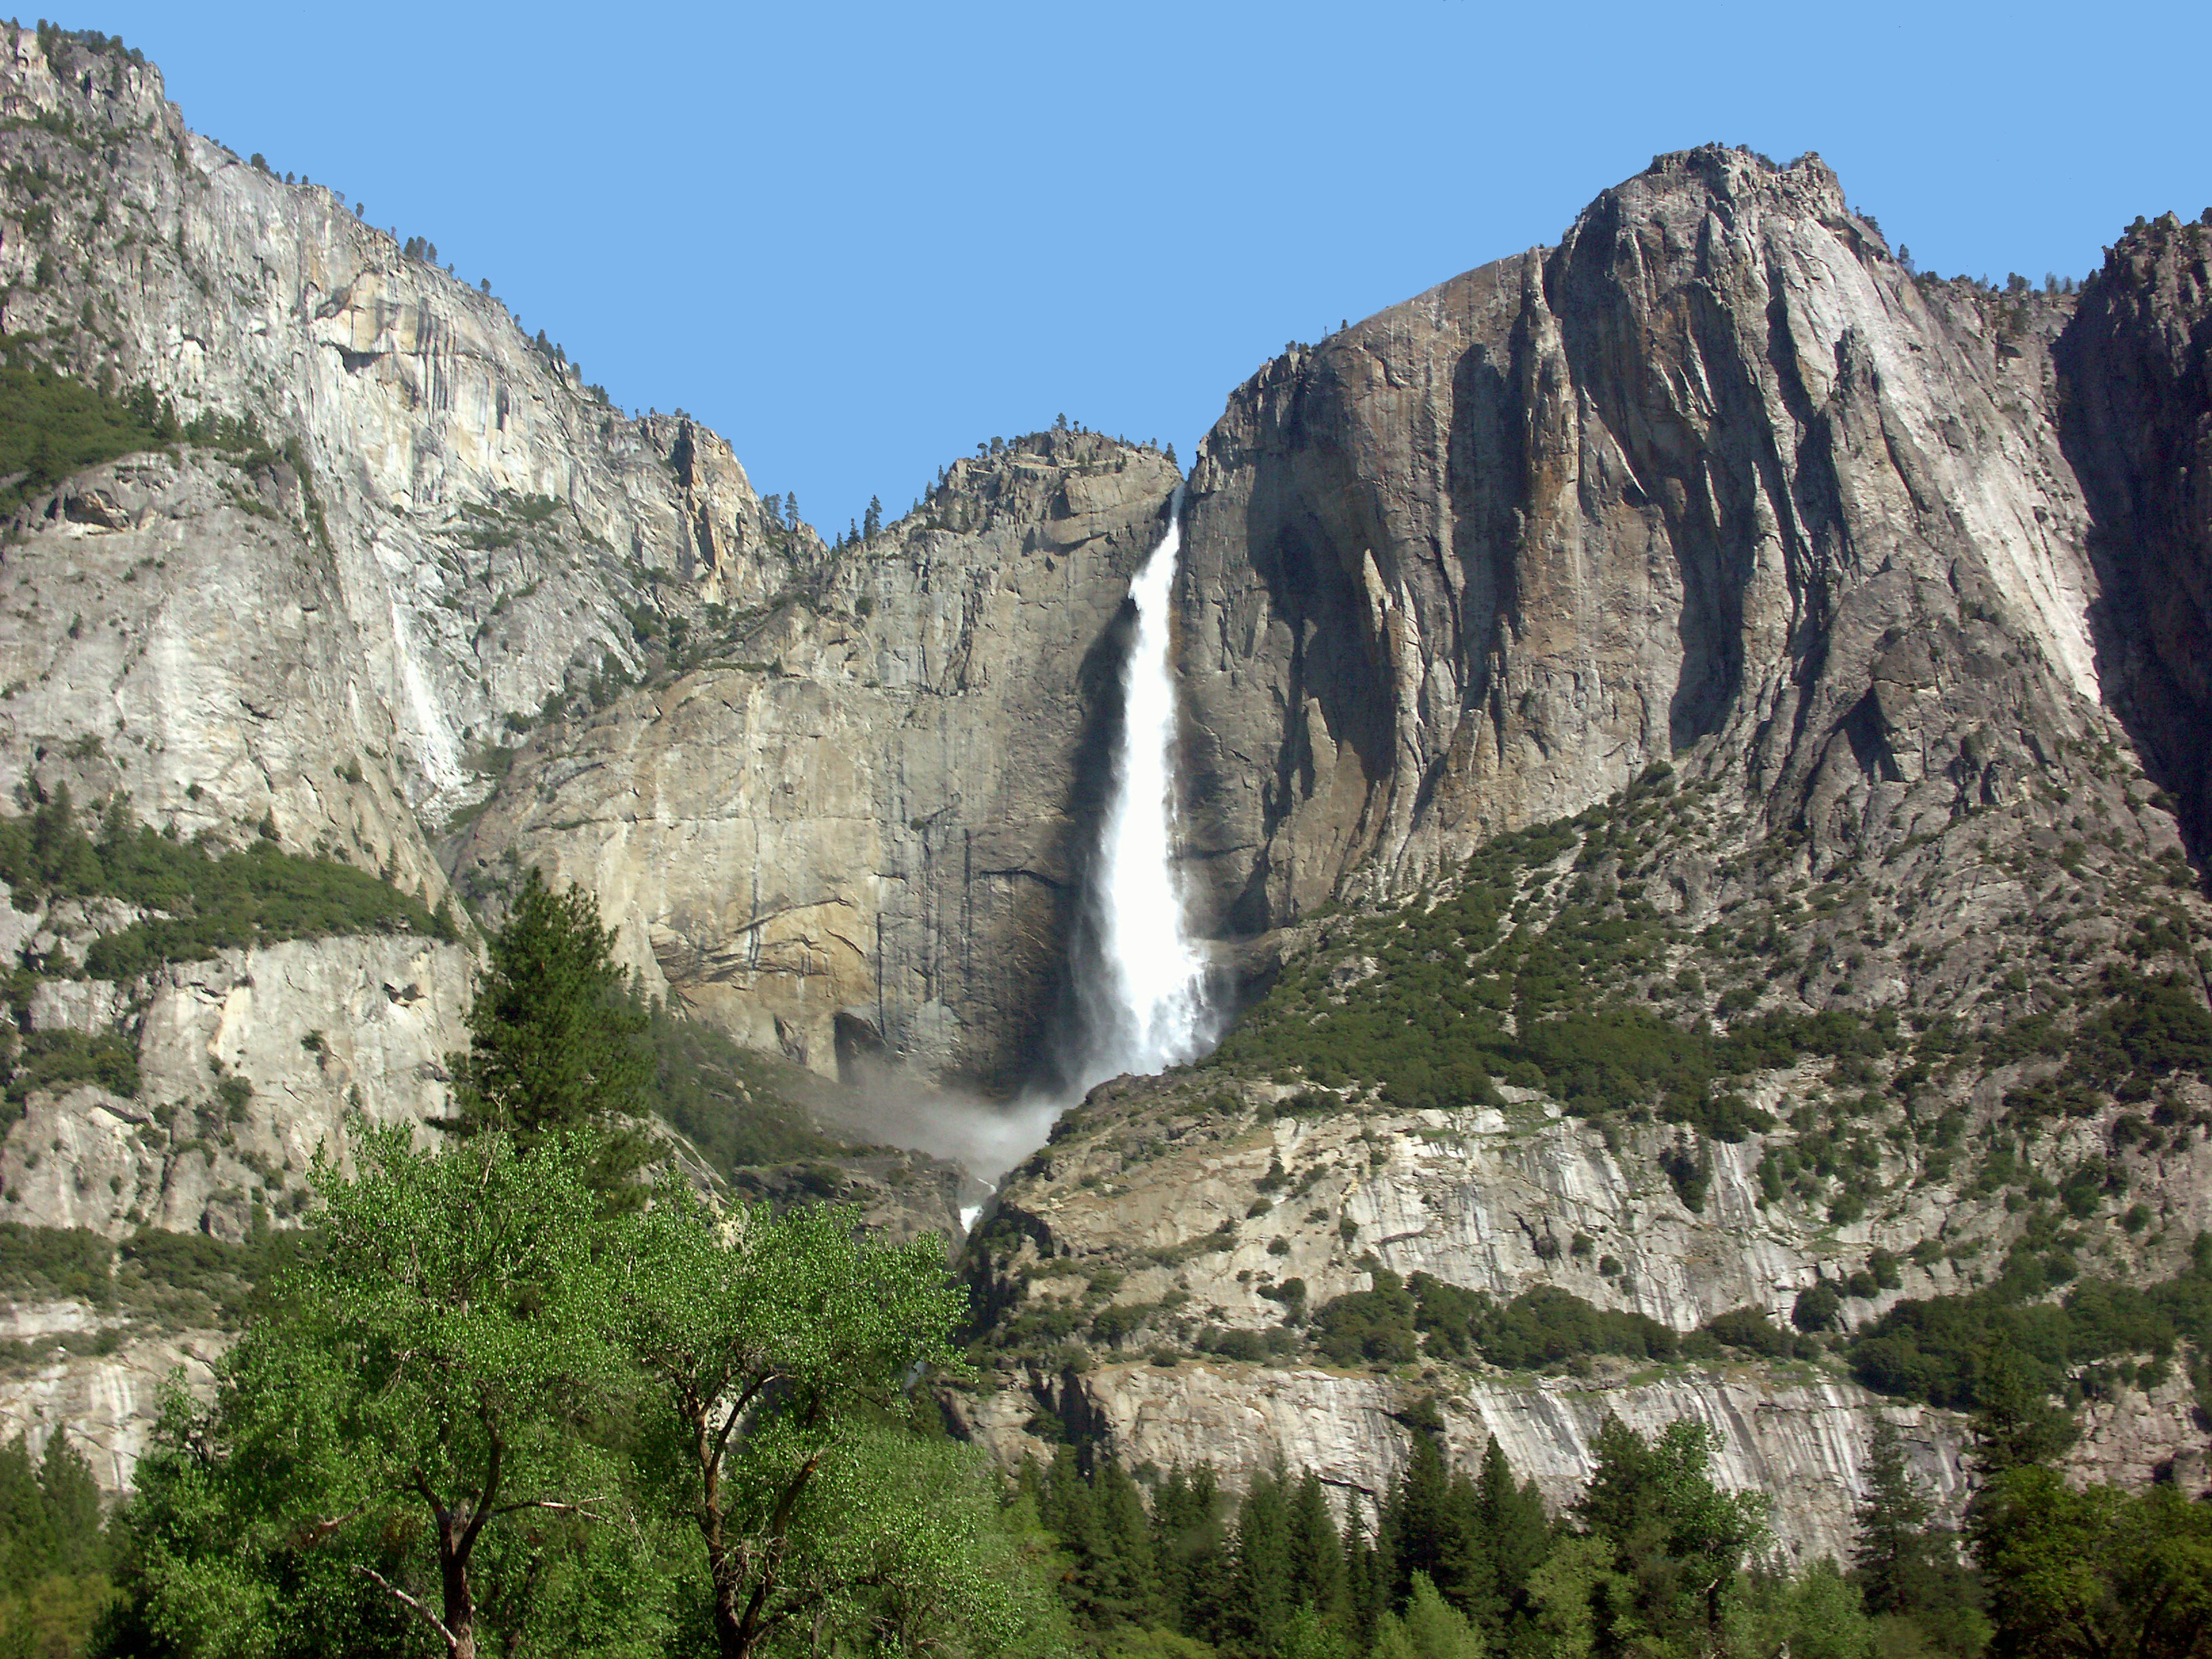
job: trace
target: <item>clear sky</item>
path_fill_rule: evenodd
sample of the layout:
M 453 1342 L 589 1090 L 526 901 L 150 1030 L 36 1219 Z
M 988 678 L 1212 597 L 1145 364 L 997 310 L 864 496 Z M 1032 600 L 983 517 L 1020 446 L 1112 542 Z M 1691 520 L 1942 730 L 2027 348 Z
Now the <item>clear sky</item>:
M 878 493 L 895 517 L 946 462 L 985 439 L 1071 420 L 1190 453 L 1232 387 L 1290 339 L 1310 340 L 1477 264 L 1558 236 L 1587 200 L 1664 151 L 1720 139 L 1784 158 L 1818 149 L 1892 240 L 1944 275 L 2085 274 L 2134 216 L 2212 206 L 2212 155 L 2197 89 L 2212 48 L 2212 5 L 2144 0 L 2123 7 L 2017 3 L 1488 4 L 1474 0 L 1366 0 L 1366 3 L 671 4 L 648 8 L 383 0 L 374 8 L 239 0 L 104 0 L 60 21 L 121 35 L 159 63 L 193 128 L 362 200 L 372 222 L 421 236 L 558 342 L 625 408 L 684 408 L 727 434 L 762 492 L 796 490 L 804 514 L 831 533 Z

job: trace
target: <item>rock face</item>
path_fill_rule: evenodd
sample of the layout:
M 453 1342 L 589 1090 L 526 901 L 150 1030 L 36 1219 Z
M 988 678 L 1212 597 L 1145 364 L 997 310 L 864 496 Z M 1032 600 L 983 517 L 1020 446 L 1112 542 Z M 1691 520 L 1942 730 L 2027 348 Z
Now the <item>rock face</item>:
M 2058 349 L 2066 452 L 2083 484 L 2094 520 L 2089 544 L 2107 585 L 2097 642 L 2115 702 L 2141 741 L 2154 775 L 2179 797 L 2200 856 L 2212 834 L 2212 767 L 2204 735 L 2212 726 L 2212 277 L 2207 275 L 2212 224 L 2182 225 L 2170 214 L 2147 224 L 2139 219 L 2085 286 L 2078 311 Z
M 305 1200 L 307 1173 L 319 1153 L 345 1158 L 350 1113 L 375 1124 L 416 1123 L 446 1109 L 446 1055 L 468 1045 L 464 1025 L 472 963 L 465 947 L 405 938 L 353 937 L 229 951 L 210 962 L 173 965 L 130 993 L 99 981 L 77 981 L 88 1001 L 113 1000 L 117 1012 L 99 1024 L 132 1037 L 138 1054 L 139 1088 L 129 1099 L 88 1085 L 61 1094 L 33 1092 L 0 1150 L 5 1219 L 32 1225 L 87 1228 L 116 1238 L 143 1224 L 240 1241 L 251 1229 L 257 1205 L 289 1216 Z
M 106 1492 L 131 1492 L 136 1465 L 149 1447 L 161 1407 L 160 1392 L 173 1376 L 197 1391 L 212 1387 L 215 1367 L 231 1340 L 212 1332 L 144 1334 L 126 1339 L 109 1355 L 53 1358 L 0 1376 L 0 1436 L 10 1440 L 22 1435 L 39 1456 L 53 1434 L 61 1431 L 89 1461 L 94 1478 Z M 28 1337 L 38 1326 L 53 1324 L 50 1309 L 13 1310 L 3 1328 Z
M 499 794 L 457 847 L 459 868 L 489 872 L 512 855 L 594 889 L 638 969 L 747 1042 L 825 1072 L 856 1075 L 878 1056 L 930 1078 L 1004 1093 L 1045 1069 L 1063 994 L 1078 887 L 1114 732 L 1120 620 L 1130 574 L 1158 540 L 1176 475 L 1160 455 L 1085 434 L 1048 433 L 998 455 L 958 463 L 928 505 L 736 629 L 705 667 L 623 697 L 583 726 L 532 741 Z
M 1878 1413 L 1896 1423 L 1914 1471 L 1942 1515 L 1954 1517 L 1966 1489 L 1960 1472 L 1960 1425 L 1943 1414 L 1912 1410 L 1878 1413 L 1879 1401 L 1850 1385 L 1717 1372 L 1655 1381 L 1477 1382 L 1437 1402 L 1448 1458 L 1464 1468 L 1476 1467 L 1493 1436 L 1522 1477 L 1534 1480 L 1554 1513 L 1577 1497 L 1594 1465 L 1589 1443 L 1607 1411 L 1648 1435 L 1685 1416 L 1714 1430 L 1716 1480 L 1724 1486 L 1771 1493 L 1776 1539 L 1793 1557 L 1848 1559 L 1860 1473 Z M 1015 1466 L 1024 1454 L 1048 1461 L 1052 1449 L 1025 1426 L 1040 1407 L 1049 1417 L 1066 1407 L 1110 1424 L 1116 1452 L 1130 1463 L 1212 1465 L 1240 1474 L 1266 1468 L 1279 1455 L 1291 1468 L 1313 1468 L 1345 1507 L 1358 1508 L 1371 1532 L 1380 1499 L 1410 1455 L 1405 1416 L 1425 1390 L 1387 1379 L 1312 1369 L 1276 1369 L 1212 1362 L 1174 1367 L 1112 1365 L 1081 1379 L 1044 1380 L 990 1397 L 969 1426 L 1002 1462 Z
M 725 444 L 684 418 L 624 419 L 550 345 L 532 343 L 506 310 L 364 222 L 327 187 L 287 184 L 187 130 L 151 65 L 63 40 L 57 63 L 27 31 L 0 36 L 0 110 L 18 125 L 5 139 L 16 173 L 0 203 L 9 331 L 55 331 L 57 359 L 87 382 L 152 388 L 183 419 L 254 420 L 270 447 L 240 468 L 192 443 L 177 461 L 131 464 L 26 509 L 37 553 L 11 560 L 16 607 L 82 628 L 64 651 L 32 628 L 20 640 L 28 684 L 8 700 L 12 746 L 100 739 L 143 817 L 191 830 L 276 815 L 289 839 L 364 846 L 414 880 L 441 883 L 411 816 L 381 794 L 438 817 L 485 792 L 478 768 L 557 694 L 639 659 L 631 611 L 643 605 L 752 604 L 816 556 L 819 538 L 771 520 Z M 329 769 L 351 761 L 367 781 L 334 789 Z
M 1106 1087 L 1008 1187 L 969 1261 L 993 1340 L 1032 1316 L 1096 1339 L 1087 1376 L 1024 1355 L 970 1417 L 1009 1455 L 1039 1411 L 1154 1462 L 1212 1455 L 1234 1476 L 1279 1452 L 1370 1494 L 1403 1457 L 1403 1418 L 1431 1398 L 1462 1456 L 1493 1432 L 1556 1500 L 1581 1477 L 1599 1413 L 1714 1423 L 1728 1478 L 1778 1491 L 1795 1546 L 1835 1549 L 1873 1406 L 1830 1355 L 1768 1370 L 1712 1362 L 1570 1377 L 1195 1360 L 1199 1324 L 1254 1338 L 1289 1309 L 1419 1270 L 1503 1298 L 1543 1284 L 1684 1330 L 1732 1308 L 1784 1313 L 1815 1279 L 1909 1262 L 1848 1316 L 1969 1284 L 2030 1234 L 2102 1271 L 2174 1272 L 2212 1216 L 2203 1079 L 2149 1079 L 2156 1121 L 2078 1089 L 2031 1142 L 2014 1101 L 2063 1093 L 2063 1041 L 2123 972 L 2201 1000 L 2209 915 L 2183 847 L 2212 835 L 2205 235 L 2168 221 L 2132 231 L 2075 302 L 1914 277 L 1823 167 L 1708 148 L 1668 157 L 1595 202 L 1561 240 L 1472 272 L 1269 366 L 1234 394 L 1189 478 L 1176 653 L 1186 702 L 1181 781 L 1196 917 L 1247 995 L 1298 980 L 1310 1019 L 1378 994 L 1360 911 L 1443 894 L 1498 831 L 1604 808 L 1613 814 L 1506 896 L 1514 928 L 1617 927 L 1571 962 L 1588 992 L 1723 1038 L 1763 1016 L 1845 1016 L 1964 1045 L 1834 1068 L 1795 1059 L 1743 1073 L 1744 1132 L 1710 1146 L 1703 1202 L 1662 1167 L 1689 1142 L 1650 1118 L 1574 1118 L 1565 1085 L 1417 1108 L 1358 1078 L 1278 1077 L 1258 1063 Z M 81 382 L 167 400 L 174 441 L 27 491 L 0 548 L 0 767 L 17 799 L 119 799 L 161 831 L 342 858 L 436 904 L 453 885 L 489 920 L 526 864 L 591 889 L 648 987 L 821 1074 L 1006 1093 L 1046 1079 L 1115 721 L 1126 589 L 1181 479 L 1161 454 L 1062 429 L 958 461 L 917 512 L 854 546 L 829 549 L 686 416 L 623 416 L 554 345 L 320 186 L 287 183 L 188 131 L 151 67 L 111 49 L 0 30 L 0 320 Z M 468 993 L 470 946 L 404 938 L 303 939 L 110 984 L 56 967 L 131 917 L 111 899 L 0 910 L 0 945 L 40 980 L 14 1001 L 20 1033 L 125 1038 L 141 1073 L 135 1098 L 83 1081 L 28 1092 L 0 1148 L 8 1218 L 119 1237 L 143 1224 L 240 1238 L 257 1211 L 296 1211 L 301 1170 L 356 1110 L 395 1123 L 436 1111 Z M 0 1381 L 0 1419 L 90 1436 L 118 1486 L 143 1437 L 152 1373 L 219 1353 L 216 1334 L 131 1330 L 111 1353 L 37 1350 Z M 2101 1401 L 2078 1470 L 2202 1480 L 2202 1438 L 2177 1384 Z M 951 1171 L 884 1157 L 850 1183 L 902 1230 L 933 1226 L 979 1200 Z M 1956 1424 L 1905 1411 L 1929 1479 L 1957 1495 Z M 15 1340 L 101 1339 L 87 1310 L 15 1308 Z M 1665 817 L 1615 793 L 1663 761 L 1682 788 Z M 2050 1208 L 2047 1188 L 2094 1165 L 2115 1184 Z M 1130 1366 L 1116 1344 L 1146 1329 L 1178 1363 Z M 2029 1176 L 2015 1206 L 1987 1171 L 2016 1148 Z M 2014 1028 L 2049 1034 L 2000 1055 L 1967 1048 Z M 803 1170 L 757 1184 L 777 1202 L 813 1191 Z
M 1984 297 L 1916 283 L 1814 156 L 1779 169 L 1743 153 L 1709 148 L 1669 157 L 1592 204 L 1560 243 L 1479 269 L 1270 366 L 1237 391 L 1194 468 L 1182 605 L 1193 806 L 1212 926 L 1242 934 L 1280 926 L 1343 888 L 1401 890 L 1501 829 L 1578 811 L 1658 760 L 1693 750 L 1723 757 L 1778 823 L 1803 816 L 1819 836 L 1846 835 L 1882 784 L 1917 781 L 1947 735 L 1906 704 L 1937 679 L 1917 642 L 1935 617 L 1985 605 L 2031 659 L 2037 696 L 2096 698 L 2082 503 L 2051 424 L 2048 341 L 2063 316 L 2027 301 L 1997 316 Z

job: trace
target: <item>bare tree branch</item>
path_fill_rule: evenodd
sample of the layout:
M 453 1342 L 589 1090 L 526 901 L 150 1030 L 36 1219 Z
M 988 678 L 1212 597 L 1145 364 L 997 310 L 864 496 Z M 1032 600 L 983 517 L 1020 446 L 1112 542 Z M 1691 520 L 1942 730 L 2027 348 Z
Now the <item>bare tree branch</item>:
M 495 1516 L 526 1510 L 538 1510 L 577 1515 L 587 1520 L 604 1522 L 608 1517 L 581 1504 L 542 1499 L 520 1501 L 497 1506 L 490 1510 L 489 1514 Z
M 450 1652 L 459 1652 L 460 1642 L 439 1617 L 433 1613 L 421 1601 L 393 1584 L 372 1568 L 356 1563 L 353 1570 L 368 1577 L 384 1589 L 403 1604 L 420 1615 L 444 1640 Z

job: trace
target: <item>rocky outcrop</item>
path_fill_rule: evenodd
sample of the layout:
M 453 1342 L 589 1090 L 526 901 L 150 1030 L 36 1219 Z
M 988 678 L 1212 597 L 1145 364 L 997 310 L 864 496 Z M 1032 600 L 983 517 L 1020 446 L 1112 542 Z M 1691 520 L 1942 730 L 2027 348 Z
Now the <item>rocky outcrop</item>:
M 1814 156 L 1784 167 L 1711 147 L 1665 158 L 1586 209 L 1560 244 L 1488 265 L 1273 363 L 1237 392 L 1194 468 L 1182 606 L 1193 820 L 1212 928 L 1249 934 L 1284 923 L 1346 888 L 1401 890 L 1501 829 L 1581 810 L 1658 759 L 1710 752 L 1778 823 L 1847 836 L 1888 785 L 1907 781 L 2014 699 L 2092 703 L 2099 693 L 2081 500 L 2049 422 L 2049 345 L 2063 303 L 2025 302 L 1997 317 L 1980 291 L 1915 282 Z M 1936 723 L 1911 697 L 1957 675 L 1923 659 L 1919 639 L 1961 610 L 1989 613 L 2027 659 L 2021 685 L 1984 688 Z
M 513 856 L 593 890 L 638 970 L 747 1042 L 855 1079 L 877 1060 L 896 1061 L 924 1077 L 1005 1093 L 1044 1068 L 1064 988 L 1077 888 L 1118 709 L 1111 694 L 1128 576 L 1158 538 L 1176 474 L 1160 454 L 1086 434 L 1054 432 L 1021 440 L 1003 453 L 959 462 L 927 506 L 825 570 L 805 591 L 736 624 L 698 670 L 627 695 L 582 725 L 533 739 L 454 854 L 466 881 Z
M 463 1047 L 472 959 L 466 948 L 416 939 L 348 937 L 228 951 L 209 962 L 173 965 L 131 988 L 83 981 L 46 983 L 34 1007 L 34 1026 L 120 1030 L 138 1053 L 139 1087 L 129 1098 L 88 1084 L 60 1091 L 33 1091 L 0 1148 L 5 1219 L 34 1226 L 87 1228 L 118 1238 L 143 1224 L 240 1241 L 260 1218 L 292 1216 L 306 1201 L 307 1174 L 319 1154 L 344 1160 L 353 1114 L 373 1124 L 416 1123 L 445 1109 L 447 1054 Z
M 91 743 L 149 751 L 118 769 L 142 817 L 184 828 L 257 823 L 270 811 L 297 844 L 366 839 L 410 879 L 441 883 L 406 807 L 438 818 L 484 793 L 501 747 L 566 693 L 640 666 L 636 614 L 758 601 L 818 555 L 819 539 L 769 514 L 722 441 L 680 416 L 633 422 L 610 406 L 541 335 L 534 343 L 500 302 L 408 252 L 325 186 L 289 184 L 188 131 L 153 67 L 121 52 L 10 27 L 0 39 L 0 100 L 11 173 L 0 202 L 0 267 L 10 332 L 46 331 L 53 360 L 88 383 L 157 392 L 193 434 L 175 460 L 131 465 L 32 504 L 21 522 L 40 553 L 14 560 L 15 605 L 77 626 L 72 651 L 45 650 L 27 678 L 50 694 L 14 711 L 14 744 Z M 152 694 L 173 688 L 196 694 L 156 720 Z M 365 781 L 337 789 L 328 774 L 358 766 Z
M 2088 544 L 2105 578 L 2106 602 L 2098 617 L 2100 659 L 2113 702 L 2140 742 L 2155 777 L 2178 797 L 2200 855 L 2212 837 L 2212 766 L 2204 737 L 2212 727 L 2212 221 L 2184 226 L 2170 213 L 2148 223 L 2139 219 L 2085 284 L 2076 314 L 2057 346 L 2065 450 L 2084 486 L 2094 520 Z
M 1608 1411 L 1646 1435 L 1684 1417 L 1713 1429 L 1716 1480 L 1725 1487 L 1770 1493 L 1776 1540 L 1792 1557 L 1848 1559 L 1862 1469 L 1878 1416 L 1896 1423 L 1911 1465 L 1941 1514 L 1954 1518 L 1964 1493 L 1961 1425 L 1947 1413 L 1880 1410 L 1876 1399 L 1853 1386 L 1810 1379 L 1786 1382 L 1745 1371 L 1690 1371 L 1663 1376 L 1467 1382 L 1441 1393 L 1432 1385 L 1313 1368 L 1279 1369 L 1203 1362 L 1175 1366 L 1109 1365 L 1079 1377 L 1048 1378 L 987 1398 L 966 1425 L 1008 1467 L 1027 1455 L 1048 1462 L 1052 1447 L 1031 1431 L 1036 1420 L 1077 1413 L 1103 1431 L 1127 1467 L 1213 1464 L 1234 1487 L 1275 1463 L 1316 1471 L 1342 1506 L 1358 1509 L 1371 1531 L 1379 1499 L 1407 1461 L 1417 1401 L 1436 1407 L 1447 1459 L 1472 1470 L 1494 1436 L 1522 1478 L 1534 1480 L 1555 1514 L 1578 1496 L 1594 1466 L 1590 1442 Z
M 173 1382 L 201 1393 L 213 1387 L 214 1368 L 234 1339 L 216 1332 L 149 1333 L 125 1337 L 106 1353 L 71 1355 L 57 1349 L 51 1357 L 0 1373 L 0 1438 L 25 1437 L 34 1455 L 42 1455 L 51 1436 L 61 1432 L 86 1457 L 100 1487 L 110 1493 L 131 1492 L 137 1463 L 150 1447 L 164 1389 Z M 35 1342 L 56 1324 L 55 1309 L 19 1307 L 0 1317 L 0 1340 Z M 81 1309 L 58 1316 L 70 1328 L 89 1328 Z

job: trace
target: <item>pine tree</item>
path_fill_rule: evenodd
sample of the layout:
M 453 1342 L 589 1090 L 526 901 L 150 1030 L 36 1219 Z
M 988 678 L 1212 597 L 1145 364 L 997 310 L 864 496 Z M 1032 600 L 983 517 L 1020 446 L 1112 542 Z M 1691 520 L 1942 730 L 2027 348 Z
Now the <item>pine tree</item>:
M 1389 1601 L 1386 1572 L 1378 1561 L 1376 1549 L 1368 1539 L 1356 1498 L 1349 1508 L 1342 1535 L 1349 1632 L 1357 1644 L 1364 1648 L 1376 1642 L 1378 1624 L 1387 1613 Z
M 1510 1462 L 1494 1436 L 1489 1441 L 1474 1488 L 1472 1536 L 1479 1545 L 1470 1556 L 1468 1572 L 1455 1587 L 1458 1602 L 1480 1627 L 1500 1634 L 1527 1611 L 1528 1577 L 1542 1562 L 1551 1548 L 1551 1529 L 1534 1481 L 1516 1486 Z
M 526 1152 L 556 1133 L 592 1132 L 603 1139 L 594 1176 L 605 1191 L 623 1188 L 647 1156 L 643 1138 L 633 1125 L 646 1115 L 653 1060 L 641 1039 L 648 1022 L 626 994 L 623 974 L 612 957 L 615 933 L 600 927 L 596 902 L 578 886 L 556 896 L 532 868 L 505 927 L 489 940 L 489 964 L 466 1020 L 471 1036 L 470 1049 L 447 1057 L 453 1077 L 454 1114 L 438 1126 L 465 1136 L 495 1129 L 509 1132 Z
M 1905 1611 L 1906 1583 L 1925 1547 L 1924 1529 L 1933 1510 L 1905 1458 L 1902 1439 L 1892 1422 L 1878 1420 L 1864 1469 L 1865 1493 L 1856 1507 L 1852 1559 L 1869 1612 L 1878 1614 Z
M 1123 1623 L 1148 1626 L 1158 1623 L 1164 1612 L 1145 1506 L 1135 1483 L 1111 1458 L 1100 1467 L 1091 1486 L 1092 1597 L 1102 1629 Z
M 1257 1653 L 1273 1653 L 1287 1630 L 1293 1603 L 1289 1510 L 1284 1497 L 1279 1470 L 1256 1473 L 1239 1509 L 1235 1547 L 1231 1612 L 1232 1626 L 1247 1647 Z
M 1412 1593 L 1413 1574 L 1424 1573 L 1433 1582 L 1451 1582 L 1446 1556 L 1455 1539 L 1450 1476 L 1434 1434 L 1417 1429 L 1410 1462 L 1395 1482 L 1385 1504 L 1382 1534 L 1390 1544 L 1386 1555 L 1393 1600 L 1401 1602 Z
M 872 495 L 863 519 L 861 535 L 862 540 L 872 540 L 882 531 L 883 510 L 879 497 Z
M 1187 1477 L 1179 1467 L 1171 1471 L 1155 1498 L 1152 1517 L 1155 1562 L 1172 1620 L 1182 1633 L 1204 1640 L 1218 1638 L 1218 1614 L 1230 1595 L 1230 1568 L 1217 1480 L 1211 1465 L 1202 1464 Z
M 1288 1526 L 1292 1597 L 1295 1604 L 1309 1608 L 1334 1627 L 1343 1628 L 1347 1613 L 1345 1554 L 1319 1475 L 1310 1468 L 1304 1474 L 1290 1503 Z
M 88 1462 L 69 1441 L 66 1434 L 58 1428 L 49 1439 L 39 1472 L 39 1487 L 53 1540 L 55 1571 L 79 1576 L 106 1570 L 108 1552 L 104 1534 L 100 1493 Z
M 0 1445 L 0 1582 L 12 1586 L 29 1584 L 52 1569 L 58 1545 L 27 1439 L 19 1435 L 13 1442 Z
M 2065 1452 L 2078 1432 L 2069 1416 L 2051 1405 L 2045 1392 L 2032 1379 L 2020 1355 L 2011 1346 L 2001 1342 L 1983 1356 L 1975 1388 L 1978 1409 L 1972 1419 L 1973 1460 L 1987 1482 L 2015 1468 L 2045 1464 Z

